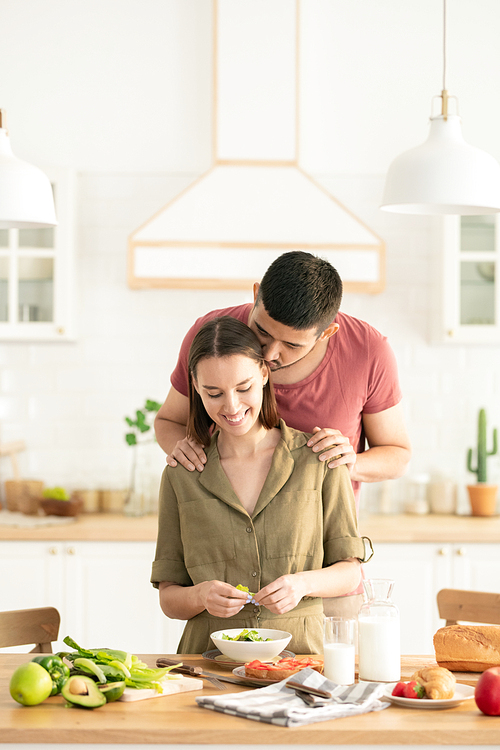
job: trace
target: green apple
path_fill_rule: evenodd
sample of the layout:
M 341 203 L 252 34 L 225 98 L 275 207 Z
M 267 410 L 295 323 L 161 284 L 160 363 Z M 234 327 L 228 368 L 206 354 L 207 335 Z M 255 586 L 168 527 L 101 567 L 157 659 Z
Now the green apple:
M 12 675 L 9 688 L 12 698 L 22 705 L 29 706 L 36 705 L 44 701 L 51 694 L 52 688 L 52 680 L 48 671 L 39 664 L 32 661 L 18 667 Z

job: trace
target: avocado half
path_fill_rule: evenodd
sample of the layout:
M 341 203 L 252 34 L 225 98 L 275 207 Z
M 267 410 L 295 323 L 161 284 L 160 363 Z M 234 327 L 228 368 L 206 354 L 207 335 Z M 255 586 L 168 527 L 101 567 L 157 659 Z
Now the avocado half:
M 125 681 L 117 681 L 99 685 L 98 684 L 98 689 L 104 694 L 107 702 L 113 702 L 119 699 L 123 695 L 125 688 Z
M 86 708 L 94 708 L 102 706 L 107 702 L 105 694 L 101 692 L 92 678 L 84 676 L 72 676 L 67 681 L 60 692 L 68 702 L 73 705 Z

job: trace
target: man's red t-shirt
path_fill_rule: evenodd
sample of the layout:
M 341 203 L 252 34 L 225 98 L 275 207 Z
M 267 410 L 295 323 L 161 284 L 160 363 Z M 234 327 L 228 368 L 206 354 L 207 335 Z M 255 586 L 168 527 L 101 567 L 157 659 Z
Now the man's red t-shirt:
M 402 399 L 395 357 L 386 337 L 364 321 L 339 312 L 334 320 L 339 326 L 337 333 L 330 337 L 326 354 L 319 366 L 309 377 L 290 385 L 274 385 L 279 414 L 289 426 L 311 434 L 315 426 L 336 429 L 348 437 L 357 454 L 365 450 L 365 439 L 362 422 L 363 413 L 378 413 L 396 405 Z M 188 396 L 187 359 L 192 340 L 203 323 L 216 317 L 228 315 L 247 323 L 252 307 L 251 303 L 210 312 L 196 321 L 184 338 L 176 367 L 171 376 L 171 382 L 174 388 L 183 395 Z M 360 483 L 352 482 L 357 504 Z

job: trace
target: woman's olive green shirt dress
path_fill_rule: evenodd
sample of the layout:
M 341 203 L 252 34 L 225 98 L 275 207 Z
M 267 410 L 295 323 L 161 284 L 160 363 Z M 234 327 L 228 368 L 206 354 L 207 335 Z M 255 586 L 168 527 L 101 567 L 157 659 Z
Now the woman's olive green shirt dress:
M 179 465 L 175 468 L 166 467 L 162 479 L 159 504 L 159 527 L 155 560 L 153 564 L 151 582 L 156 588 L 162 580 L 187 586 L 214 579 L 236 585 L 241 584 L 256 592 L 282 575 L 323 568 L 350 557 L 364 559 L 364 543 L 358 534 L 355 504 L 349 474 L 345 465 L 330 470 L 307 445 L 308 435 L 288 427 L 280 420 L 281 439 L 275 450 L 271 467 L 251 517 L 241 504 L 221 466 L 215 433 L 207 450 L 207 462 L 202 473 L 190 472 Z M 214 647 L 210 637 L 212 632 L 226 628 L 274 628 L 290 632 L 293 636 L 288 648 L 297 653 L 322 653 L 323 611 L 322 598 L 304 597 L 294 609 L 284 615 L 275 615 L 264 607 L 249 603 L 233 618 L 217 618 L 204 611 L 188 621 L 179 644 L 178 653 L 201 653 Z

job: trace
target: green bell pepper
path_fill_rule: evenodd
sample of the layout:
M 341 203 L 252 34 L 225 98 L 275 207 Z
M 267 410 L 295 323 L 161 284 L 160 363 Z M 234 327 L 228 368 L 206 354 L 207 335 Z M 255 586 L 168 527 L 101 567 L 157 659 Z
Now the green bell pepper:
M 61 689 L 66 682 L 70 675 L 70 670 L 60 657 L 54 654 L 46 654 L 36 656 L 31 660 L 41 665 L 49 674 L 52 680 L 53 687 L 50 695 L 52 696 L 60 693 Z

